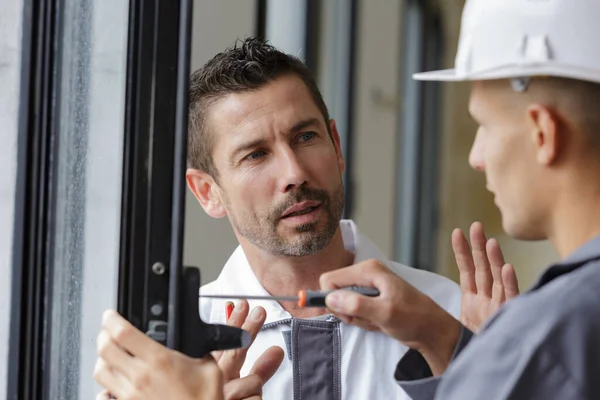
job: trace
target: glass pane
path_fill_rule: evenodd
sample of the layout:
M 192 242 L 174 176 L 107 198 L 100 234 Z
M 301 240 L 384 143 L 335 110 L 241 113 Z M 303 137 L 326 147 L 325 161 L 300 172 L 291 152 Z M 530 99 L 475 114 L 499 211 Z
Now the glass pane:
M 126 66 L 128 2 L 120 0 L 64 0 L 62 6 L 62 53 L 57 65 L 60 77 L 57 89 L 58 109 L 58 160 L 54 248 L 52 298 L 49 399 L 92 399 L 100 389 L 93 381 L 96 348 L 95 339 L 100 327 L 101 315 L 104 309 L 116 306 L 119 249 L 120 207 Z
M 17 146 L 19 93 L 23 6 L 22 0 L 0 0 L 0 57 L 0 143 L 0 164 L 2 168 L 0 174 L 0 274 L 2 278 L 0 282 L 0 393 L 6 393 L 7 375 L 7 366 L 10 312 L 12 243 L 13 231 L 13 217 L 16 183 Z

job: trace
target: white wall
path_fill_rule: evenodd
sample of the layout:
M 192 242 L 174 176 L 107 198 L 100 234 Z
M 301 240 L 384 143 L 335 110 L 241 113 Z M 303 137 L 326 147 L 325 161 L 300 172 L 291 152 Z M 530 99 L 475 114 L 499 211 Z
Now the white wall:
M 194 72 L 213 56 L 233 44 L 236 38 L 255 35 L 255 31 L 257 4 L 255 0 L 244 1 L 230 0 L 194 0 L 191 67 Z M 206 215 L 189 190 L 186 197 L 186 210 L 184 248 L 184 265 L 191 265 L 200 267 L 202 274 L 202 282 L 207 283 L 215 279 L 238 242 L 227 219 L 216 220 Z

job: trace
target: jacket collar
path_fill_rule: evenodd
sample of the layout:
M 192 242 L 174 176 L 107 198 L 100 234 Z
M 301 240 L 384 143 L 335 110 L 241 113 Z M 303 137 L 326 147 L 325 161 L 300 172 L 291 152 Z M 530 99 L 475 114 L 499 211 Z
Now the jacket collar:
M 560 276 L 567 274 L 583 266 L 589 262 L 596 259 L 600 259 L 600 236 L 597 236 L 580 247 L 563 260 L 553 265 L 546 270 L 535 285 L 530 289 L 533 291 L 538 289 Z

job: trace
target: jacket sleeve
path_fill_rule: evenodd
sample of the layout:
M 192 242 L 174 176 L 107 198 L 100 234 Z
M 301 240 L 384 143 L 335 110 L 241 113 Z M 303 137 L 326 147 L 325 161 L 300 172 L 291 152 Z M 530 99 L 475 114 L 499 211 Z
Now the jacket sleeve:
M 541 400 L 552 399 L 578 399 L 589 398 L 582 387 L 559 355 L 558 344 L 545 341 L 537 343 L 514 333 L 509 335 L 499 332 L 488 331 L 474 338 L 470 344 L 447 370 L 439 383 L 435 400 L 493 400 L 516 399 Z
M 415 400 L 433 400 L 442 377 L 434 377 L 429 366 L 423 357 L 416 350 L 410 349 L 399 362 L 394 373 L 394 377 L 401 387 L 409 396 Z M 462 325 L 460 336 L 451 359 L 451 364 L 467 345 L 473 336 L 473 333 Z

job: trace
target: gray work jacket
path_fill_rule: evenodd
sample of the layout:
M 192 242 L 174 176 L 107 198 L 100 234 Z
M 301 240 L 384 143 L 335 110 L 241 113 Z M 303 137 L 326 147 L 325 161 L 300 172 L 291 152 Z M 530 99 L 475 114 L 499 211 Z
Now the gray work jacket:
M 412 349 L 400 360 L 394 376 L 403 389 L 415 400 L 486 400 L 505 399 L 550 400 L 600 399 L 600 236 L 585 244 L 563 261 L 549 268 L 529 291 L 508 302 L 484 325 L 479 334 L 474 335 L 464 327 L 449 367 L 442 377 L 433 377 L 423 358 Z

